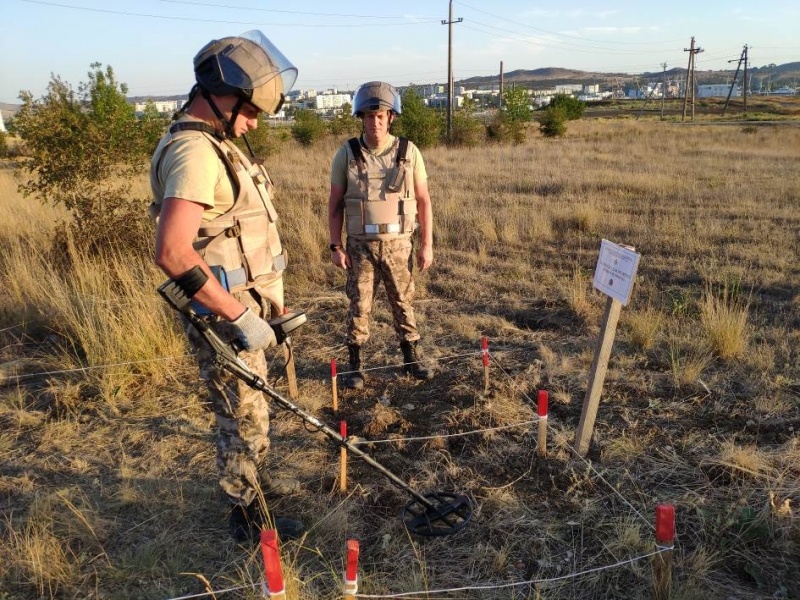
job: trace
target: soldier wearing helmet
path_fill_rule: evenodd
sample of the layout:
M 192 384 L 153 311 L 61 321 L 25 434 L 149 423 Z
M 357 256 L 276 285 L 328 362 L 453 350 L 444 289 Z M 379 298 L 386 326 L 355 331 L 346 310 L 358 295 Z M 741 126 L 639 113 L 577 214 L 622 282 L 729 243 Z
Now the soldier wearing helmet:
M 266 348 L 276 345 L 275 334 L 265 319 L 283 311 L 283 274 L 287 259 L 278 234 L 272 183 L 263 165 L 242 153 L 232 141 L 258 126 L 259 113 L 276 114 L 296 78 L 297 70 L 260 31 L 251 31 L 241 35 L 213 40 L 204 46 L 193 59 L 196 82 L 178 116 L 156 148 L 151 162 L 150 181 L 154 198 L 150 213 L 157 221 L 155 262 L 196 304 L 211 326 L 224 340 L 237 341 L 243 349 L 239 356 L 258 376 L 267 379 Z M 205 380 L 217 424 L 217 460 L 220 486 L 231 505 L 230 534 L 240 542 L 256 536 L 267 519 L 265 497 L 298 491 L 298 481 L 273 477 L 267 464 L 269 413 L 266 397 L 216 365 L 212 353 L 190 324 L 186 326 L 187 334 L 199 361 L 201 378 Z M 299 535 L 303 526 L 299 521 L 277 518 L 274 524 L 283 536 Z
M 431 379 L 432 371 L 421 364 L 421 354 L 417 347 L 420 338 L 413 307 L 414 283 L 413 270 L 414 262 L 421 272 L 433 263 L 432 212 L 425 165 L 421 153 L 411 141 L 389 134 L 391 123 L 402 111 L 401 98 L 397 90 L 387 82 L 373 81 L 358 87 L 353 100 L 353 114 L 362 119 L 362 136 L 347 141 L 333 158 L 328 209 L 328 219 L 332 260 L 335 265 L 347 271 L 346 291 L 349 301 L 346 323 L 346 341 L 351 369 L 344 379 L 345 386 L 354 389 L 363 387 L 365 378 L 362 368 L 361 349 L 370 336 L 369 319 L 377 285 L 383 281 L 392 312 L 394 328 L 402 351 L 404 372 L 418 379 Z M 412 236 L 418 228 L 418 247 L 414 258 Z M 343 229 L 347 236 L 343 243 Z

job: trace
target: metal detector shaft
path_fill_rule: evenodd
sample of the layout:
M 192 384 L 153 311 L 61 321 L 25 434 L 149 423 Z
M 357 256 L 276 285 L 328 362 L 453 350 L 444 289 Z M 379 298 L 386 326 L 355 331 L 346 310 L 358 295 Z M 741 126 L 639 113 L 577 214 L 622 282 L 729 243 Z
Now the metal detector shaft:
M 275 401 L 283 408 L 298 416 L 304 421 L 314 426 L 327 436 L 348 449 L 353 454 L 381 473 L 388 478 L 396 485 L 407 492 L 428 509 L 436 509 L 435 505 L 424 496 L 416 491 L 404 481 L 363 451 L 342 436 L 338 432 L 321 421 L 313 415 L 307 412 L 269 387 L 263 379 L 238 362 L 231 362 L 227 359 L 220 361 L 222 366 L 241 379 L 251 387 L 264 393 Z M 214 331 L 209 329 L 211 335 L 215 335 Z
M 316 427 L 327 436 L 348 449 L 353 454 L 387 477 L 396 485 L 410 494 L 416 500 L 427 509 L 437 510 L 436 505 L 378 462 L 327 425 L 269 387 L 263 379 L 252 372 L 246 364 L 238 357 L 235 349 L 221 339 L 206 320 L 197 315 L 191 305 L 191 301 L 173 281 L 169 280 L 158 288 L 159 293 L 171 306 L 183 314 L 193 325 L 214 350 L 216 360 L 219 365 L 243 381 L 249 386 L 264 393 L 277 402 L 280 406 L 296 415 L 306 422 Z

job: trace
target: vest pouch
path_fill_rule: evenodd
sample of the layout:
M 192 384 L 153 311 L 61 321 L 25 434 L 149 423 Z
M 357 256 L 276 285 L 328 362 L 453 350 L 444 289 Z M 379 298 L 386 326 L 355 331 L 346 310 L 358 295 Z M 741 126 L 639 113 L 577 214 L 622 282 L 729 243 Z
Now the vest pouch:
M 275 227 L 264 214 L 243 217 L 237 221 L 240 229 L 239 242 L 242 254 L 242 261 L 248 273 L 248 279 L 251 283 L 268 276 L 272 278 L 285 267 L 284 253 Z M 273 257 L 282 257 L 282 260 L 275 261 Z
M 249 170 L 248 173 L 256 186 L 269 216 L 270 221 L 275 222 L 278 220 L 278 216 L 270 198 L 274 197 L 275 189 L 263 165 L 259 164 L 253 164 Z
M 392 193 L 397 193 L 402 190 L 405 179 L 406 171 L 403 166 L 395 166 L 386 173 L 386 191 Z
M 362 200 L 358 199 L 345 199 L 345 208 L 346 230 L 348 235 L 359 235 L 364 233 L 363 225 Z

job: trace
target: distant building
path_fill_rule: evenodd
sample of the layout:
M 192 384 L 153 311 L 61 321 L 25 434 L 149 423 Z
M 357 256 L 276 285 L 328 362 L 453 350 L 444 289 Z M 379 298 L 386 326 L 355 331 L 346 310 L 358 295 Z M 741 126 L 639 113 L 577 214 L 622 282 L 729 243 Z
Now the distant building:
M 352 104 L 352 97 L 348 94 L 330 93 L 332 94 L 322 94 L 314 97 L 315 103 L 315 109 L 318 111 L 327 111 L 333 109 L 340 108 L 345 104 Z
M 722 97 L 727 97 L 731 87 L 727 84 L 708 84 L 706 85 L 698 85 L 697 90 L 697 98 Z M 740 96 L 740 89 L 735 86 L 731 94 L 734 98 Z
M 179 109 L 179 100 L 169 100 L 167 101 L 158 101 L 138 102 L 134 104 L 135 111 L 138 115 L 144 113 L 148 104 L 152 103 L 154 106 L 156 111 L 161 114 L 168 114 L 173 113 Z

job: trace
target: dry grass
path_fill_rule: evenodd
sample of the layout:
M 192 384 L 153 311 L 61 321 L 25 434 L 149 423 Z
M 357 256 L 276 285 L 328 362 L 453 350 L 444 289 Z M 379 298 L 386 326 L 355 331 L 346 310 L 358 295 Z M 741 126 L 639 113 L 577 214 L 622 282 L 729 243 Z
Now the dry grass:
M 651 596 L 650 562 L 636 559 L 653 549 L 651 518 L 659 502 L 676 504 L 677 522 L 673 596 L 677 598 L 793 598 L 800 587 L 800 441 L 800 303 L 796 285 L 800 260 L 800 129 L 793 123 L 750 127 L 594 119 L 571 123 L 564 140 L 531 139 L 520 147 L 434 148 L 425 153 L 435 211 L 435 266 L 418 278 L 417 312 L 423 335 L 422 349 L 438 368 L 435 380 L 419 384 L 398 375 L 399 354 L 382 292 L 374 313 L 373 336 L 364 352 L 370 380 L 363 392 L 340 393 L 340 415 L 331 415 L 329 363 L 334 356 L 344 365 L 344 276 L 330 265 L 325 220 L 329 162 L 339 140 L 309 150 L 287 142 L 267 163 L 280 192 L 277 200 L 290 259 L 286 302 L 310 317 L 295 341 L 301 405 L 330 423 L 344 417 L 353 436 L 398 441 L 365 446 L 372 456 L 420 491 L 451 489 L 470 493 L 478 507 L 473 522 L 457 538 L 410 539 L 396 515 L 410 498 L 362 462 L 350 460 L 348 493 L 338 493 L 339 453 L 328 440 L 279 410 L 273 421 L 272 448 L 276 471 L 302 479 L 303 492 L 269 506 L 274 513 L 302 516 L 310 528 L 304 539 L 282 545 L 288 597 L 305 600 L 340 598 L 345 539 L 361 539 L 360 593 L 383 594 L 482 586 L 447 598 L 647 598 Z M 213 424 L 181 334 L 154 291 L 162 278 L 145 256 L 54 256 L 52 240 L 56 223 L 68 216 L 17 195 L 14 165 L 0 169 L 3 210 L 0 232 L 0 441 L 0 599 L 57 598 L 169 598 L 190 594 L 258 598 L 262 569 L 259 551 L 229 541 L 215 477 Z M 623 310 L 589 455 L 582 460 L 572 450 L 605 299 L 590 286 L 601 238 L 635 246 L 642 256 L 632 302 Z M 536 457 L 535 390 L 550 390 L 548 457 Z M 484 394 L 480 337 L 488 336 L 492 357 L 490 391 Z M 270 383 L 285 393 L 281 353 L 273 353 Z M 146 196 L 144 173 L 134 193 Z

